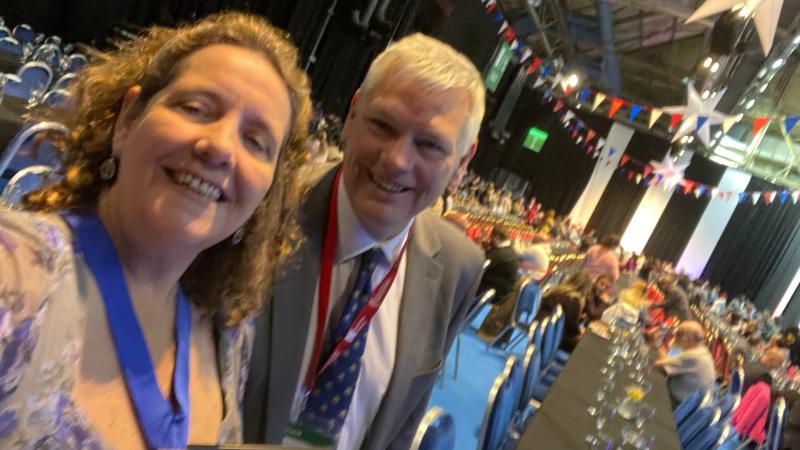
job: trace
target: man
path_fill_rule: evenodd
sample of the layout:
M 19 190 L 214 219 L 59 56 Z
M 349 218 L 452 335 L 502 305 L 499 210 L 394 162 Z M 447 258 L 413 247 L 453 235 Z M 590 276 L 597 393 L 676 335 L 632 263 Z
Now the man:
M 548 273 L 550 266 L 550 257 L 552 250 L 548 242 L 543 238 L 539 240 L 535 240 L 533 244 L 523 248 L 519 253 L 521 265 L 532 279 L 538 282 L 542 280 Z
M 714 386 L 715 374 L 713 359 L 704 342 L 703 328 L 699 322 L 692 320 L 688 320 L 681 323 L 677 328 L 674 340 L 674 348 L 679 351 L 675 356 L 669 356 L 666 349 L 662 347 L 658 348 L 659 356 L 655 363 L 656 367 L 662 370 L 668 377 L 667 381 L 673 406 L 676 406 L 692 393 L 699 389 L 709 390 Z
M 484 87 L 479 71 L 464 56 L 437 40 L 416 33 L 389 46 L 372 64 L 361 87 L 354 96 L 342 131 L 344 158 L 341 168 L 333 168 L 314 180 L 302 207 L 301 224 L 306 236 L 282 278 L 277 283 L 265 312 L 257 319 L 249 378 L 244 399 L 244 434 L 246 442 L 329 445 L 338 450 L 408 448 L 424 412 L 437 375 L 472 303 L 480 280 L 484 258 L 482 251 L 432 212 L 420 213 L 441 195 L 457 170 L 466 166 L 474 154 L 484 106 Z
M 508 295 L 514 288 L 518 278 L 519 262 L 519 257 L 514 249 L 505 229 L 497 225 L 492 231 L 490 239 L 490 248 L 486 253 L 486 257 L 490 262 L 484 273 L 478 292 L 483 292 L 489 289 L 495 289 L 496 292 L 494 302 L 498 303 Z
M 675 277 L 671 275 L 665 275 L 660 277 L 657 284 L 664 293 L 665 297 L 661 305 L 664 311 L 665 317 L 673 317 L 682 321 L 690 318 L 689 302 L 685 291 L 675 283 Z
M 766 350 L 758 360 L 745 363 L 744 367 L 743 394 L 754 384 L 760 380 L 765 375 L 769 375 L 771 371 L 780 368 L 786 360 L 786 353 L 785 349 L 774 347 Z

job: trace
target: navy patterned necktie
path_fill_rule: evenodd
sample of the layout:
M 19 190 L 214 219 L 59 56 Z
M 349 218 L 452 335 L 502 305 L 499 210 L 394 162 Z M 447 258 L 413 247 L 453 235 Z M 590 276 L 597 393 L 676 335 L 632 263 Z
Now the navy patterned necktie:
M 366 326 L 345 352 L 319 375 L 300 417 L 300 422 L 334 438 L 338 435 L 344 423 L 354 392 L 361 366 L 361 359 L 366 343 L 366 336 L 370 326 Z M 350 325 L 369 299 L 371 290 L 370 286 L 372 275 L 380 260 L 381 252 L 377 247 L 361 253 L 361 260 L 353 290 L 347 301 L 339 323 L 326 347 L 321 363 L 325 361 L 336 344 L 343 339 Z

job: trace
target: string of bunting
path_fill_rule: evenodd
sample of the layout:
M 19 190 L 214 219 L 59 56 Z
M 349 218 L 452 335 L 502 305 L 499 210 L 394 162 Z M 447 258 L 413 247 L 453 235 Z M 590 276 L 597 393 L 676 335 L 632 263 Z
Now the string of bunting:
M 632 102 L 622 98 L 611 96 L 601 91 L 586 87 L 578 91 L 568 83 L 567 79 L 555 66 L 552 61 L 547 60 L 533 54 L 532 50 L 525 45 L 520 43 L 515 32 L 497 6 L 496 0 L 481 0 L 487 12 L 495 23 L 501 23 L 498 33 L 520 59 L 520 65 L 533 57 L 525 73 L 530 76 L 538 72 L 534 87 L 539 87 L 550 81 L 553 89 L 560 87 L 565 97 L 574 94 L 579 105 L 584 104 L 591 105 L 591 111 L 594 111 L 606 102 L 610 103 L 607 117 L 613 119 L 623 108 L 627 113 L 628 120 L 633 121 L 643 112 L 649 114 L 648 127 L 652 128 L 662 117 L 669 117 L 668 131 L 672 133 L 685 118 L 681 113 L 667 114 L 660 108 L 652 105 Z M 800 121 L 800 115 L 777 116 L 778 121 L 783 124 L 780 131 L 788 135 Z M 754 136 L 771 123 L 771 118 L 767 116 L 760 116 L 753 119 L 752 133 Z M 731 127 L 742 119 L 742 115 L 730 115 L 725 117 L 721 125 L 722 134 L 727 134 Z M 709 117 L 692 117 L 698 130 L 708 121 Z

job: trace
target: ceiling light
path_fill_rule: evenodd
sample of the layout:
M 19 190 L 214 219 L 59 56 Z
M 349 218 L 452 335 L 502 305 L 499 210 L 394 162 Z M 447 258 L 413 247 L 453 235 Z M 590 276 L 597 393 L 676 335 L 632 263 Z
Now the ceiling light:
M 745 108 L 749 110 L 750 109 L 754 106 L 755 102 L 755 99 L 751 99 L 746 103 Z
M 683 145 L 684 144 L 688 143 L 689 137 L 687 136 L 685 136 L 680 139 L 680 141 Z
M 771 66 L 772 69 L 777 69 L 781 67 L 784 63 L 784 59 L 783 58 L 779 58 L 773 62 Z
M 736 117 L 736 122 L 740 122 L 743 119 L 744 115 L 743 113 L 739 113 Z
M 792 44 L 797 45 L 799 45 L 800 43 L 800 34 L 793 39 Z
M 684 155 L 685 154 L 685 150 L 682 149 L 682 151 L 681 149 L 678 155 L 680 157 Z
M 704 90 L 702 94 L 702 99 L 705 100 L 709 98 L 710 92 L 708 90 Z
M 720 64 L 718 62 L 714 62 L 711 66 L 710 68 L 710 72 L 712 73 L 716 73 L 719 69 L 720 68 Z
M 694 139 L 694 136 L 690 136 L 688 139 L 687 143 L 693 143 Z
M 715 139 L 719 139 L 722 135 L 724 133 L 720 130 L 719 130 L 715 133 L 714 137 Z
M 711 66 L 714 61 L 713 60 L 711 57 L 707 57 L 704 61 L 703 63 L 703 67 L 708 68 Z
M 743 6 L 739 9 L 738 16 L 741 18 L 748 18 L 751 12 L 749 8 L 745 5 L 741 5 Z
M 763 93 L 767 88 L 768 84 L 766 82 L 759 87 L 759 93 Z
M 578 85 L 579 81 L 579 78 L 577 74 L 573 73 L 569 75 L 567 79 L 567 83 L 570 87 L 574 88 Z
M 716 97 L 718 93 L 718 91 L 714 91 L 711 93 L 711 97 Z

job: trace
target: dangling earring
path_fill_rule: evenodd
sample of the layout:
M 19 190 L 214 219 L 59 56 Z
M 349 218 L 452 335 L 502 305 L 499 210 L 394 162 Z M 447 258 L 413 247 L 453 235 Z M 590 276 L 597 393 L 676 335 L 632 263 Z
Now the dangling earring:
M 236 246 L 237 245 L 243 240 L 244 236 L 245 228 L 244 230 L 244 225 L 243 225 L 237 229 L 233 234 L 231 240 L 232 245 Z
M 109 181 L 113 179 L 116 175 L 118 162 L 118 158 L 112 154 L 110 157 L 103 161 L 99 168 L 99 174 L 101 179 L 105 181 Z

